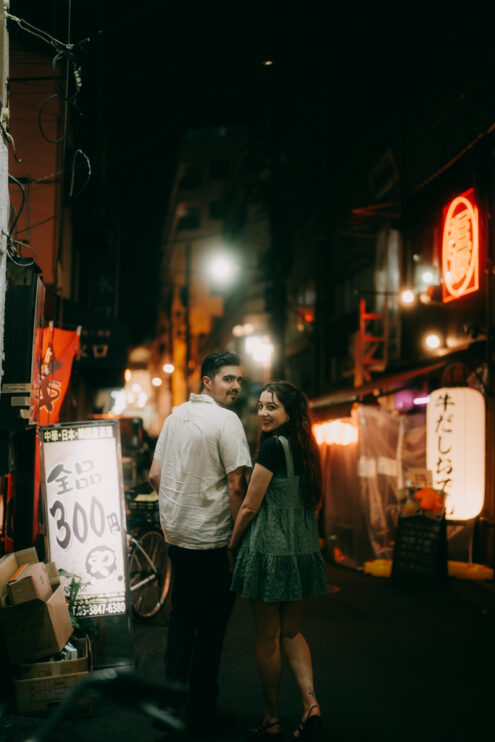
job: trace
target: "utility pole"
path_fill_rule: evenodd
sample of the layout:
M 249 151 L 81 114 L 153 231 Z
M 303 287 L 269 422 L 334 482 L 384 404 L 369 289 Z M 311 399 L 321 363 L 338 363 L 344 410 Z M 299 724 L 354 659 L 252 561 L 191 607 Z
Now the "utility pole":
M 269 263 L 269 272 L 272 282 L 269 290 L 270 300 L 266 309 L 270 312 L 272 342 L 275 349 L 275 356 L 272 365 L 272 378 L 284 379 L 286 375 L 285 371 L 286 359 L 285 334 L 287 295 L 286 279 L 287 275 L 287 264 L 291 256 L 290 234 L 287 227 L 288 211 L 286 207 L 286 187 L 283 166 L 275 137 L 272 132 L 271 152 L 272 178 L 272 198 L 270 219 L 271 223 L 271 241 Z
M 183 299 L 185 311 L 185 341 L 186 347 L 185 362 L 186 402 L 189 398 L 190 392 L 190 370 L 191 348 L 190 308 L 191 271 L 191 243 L 187 242 L 185 246 L 185 283 L 183 295 Z

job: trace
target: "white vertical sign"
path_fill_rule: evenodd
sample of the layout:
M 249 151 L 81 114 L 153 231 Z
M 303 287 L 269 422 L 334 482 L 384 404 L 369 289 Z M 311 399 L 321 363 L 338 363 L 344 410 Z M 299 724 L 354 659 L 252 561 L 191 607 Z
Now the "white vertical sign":
M 72 611 L 76 617 L 104 616 L 126 613 L 126 578 L 125 525 L 121 471 L 119 426 L 117 421 L 97 421 L 89 423 L 72 423 L 40 427 L 42 477 L 49 558 L 70 576 L 61 575 L 61 583 L 67 596 L 73 577 L 80 586 Z
M 466 387 L 448 387 L 435 390 L 430 395 L 426 417 L 427 441 L 427 468 L 432 471 L 433 487 L 445 493 L 446 517 L 452 520 L 466 520 L 476 517 L 483 507 L 485 478 L 485 404 L 483 395 L 479 391 Z

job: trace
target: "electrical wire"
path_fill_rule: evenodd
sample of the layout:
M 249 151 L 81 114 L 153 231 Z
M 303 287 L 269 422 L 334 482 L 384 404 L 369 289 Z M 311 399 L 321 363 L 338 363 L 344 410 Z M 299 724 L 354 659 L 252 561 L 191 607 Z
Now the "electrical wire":
M 60 210 L 48 217 L 34 224 L 31 224 L 29 228 L 31 230 L 36 227 L 40 226 L 47 223 L 52 220 L 56 219 L 60 214 Z M 23 234 L 23 233 L 28 231 L 28 228 L 21 230 L 16 234 Z
M 11 236 L 24 207 L 26 198 L 25 188 L 21 182 L 13 176 L 9 174 L 8 176 L 8 180 L 18 186 L 21 191 L 22 198 L 21 200 L 21 204 L 16 215 L 12 224 L 9 230 L 9 236 Z
M 89 183 L 91 176 L 92 172 L 91 167 L 91 163 L 89 158 L 83 150 L 77 149 L 74 154 L 72 162 L 72 170 L 70 187 L 69 192 L 69 199 L 72 203 L 76 200 Z M 85 161 L 87 168 L 87 172 L 86 179 L 75 195 L 73 195 L 75 179 L 75 175 L 76 163 L 78 156 L 82 157 Z
M 57 53 L 52 60 L 52 77 L 56 93 L 59 98 L 67 102 L 74 102 L 82 87 L 82 77 L 81 73 L 82 67 L 81 61 L 70 51 L 64 50 Z M 74 91 L 69 95 L 67 90 L 63 91 L 59 84 L 59 78 L 56 71 L 57 65 L 61 60 L 65 60 L 67 64 L 67 70 L 65 79 L 68 80 L 68 72 L 70 68 L 74 79 Z
M 25 267 L 35 264 L 36 252 L 31 246 L 12 237 L 12 234 L 19 219 L 23 211 L 26 200 L 26 191 L 23 184 L 16 178 L 9 174 L 7 179 L 14 184 L 17 185 L 21 192 L 22 197 L 20 206 L 10 227 L 9 232 L 2 231 L 2 235 L 6 237 L 7 241 L 7 256 L 11 261 L 20 267 Z M 32 251 L 34 256 L 30 262 L 19 263 L 16 259 L 22 257 L 21 251 L 17 251 L 16 248 L 19 245 L 25 247 Z
M 481 132 L 459 152 L 445 164 L 435 172 L 411 190 L 411 193 L 416 193 L 422 189 L 438 177 L 448 169 L 464 155 L 475 147 L 476 144 L 495 130 L 495 122 L 493 122 L 485 131 Z
M 33 35 L 57 49 L 70 50 L 74 48 L 73 44 L 62 42 L 41 29 L 38 28 L 26 21 L 13 15 L 6 11 L 4 16 L 8 19 L 16 23 L 24 31 Z M 88 40 L 85 40 L 79 43 L 79 45 L 83 43 Z
M 74 105 L 77 97 L 82 87 L 82 64 L 78 57 L 71 51 L 64 49 L 56 53 L 52 60 L 52 79 L 55 93 L 48 97 L 42 104 L 38 113 L 38 124 L 41 135 L 48 143 L 58 144 L 64 141 L 67 133 L 66 128 L 66 123 L 64 120 L 64 132 L 60 137 L 53 139 L 47 136 L 44 131 L 42 122 L 44 111 L 49 102 L 55 99 L 60 99 L 66 104 Z M 57 73 L 57 64 L 63 60 L 66 62 L 66 69 L 63 77 L 65 89 L 61 87 Z M 69 71 L 72 71 L 72 75 L 74 79 L 74 87 L 73 91 L 69 93 Z M 67 116 L 67 110 L 64 115 Z
M 147 14 L 156 7 L 165 5 L 165 0 L 156 0 L 148 5 L 129 14 L 120 18 L 117 22 L 105 29 L 96 29 L 90 36 L 86 37 L 75 43 L 63 42 L 50 35 L 49 33 L 18 17 L 6 11 L 5 14 L 6 19 L 16 23 L 22 30 L 35 36 L 56 49 L 58 51 L 64 50 L 68 52 L 72 52 L 76 49 L 81 49 L 86 45 L 95 41 L 95 39 L 111 33 L 121 26 L 135 21 L 137 17 Z
M 20 267 L 27 267 L 36 263 L 36 252 L 32 246 L 13 238 L 10 234 L 2 230 L 1 235 L 7 238 L 7 256 L 13 263 Z M 24 262 L 20 263 L 16 258 L 22 258 L 21 251 L 14 249 L 19 246 L 29 249 L 33 254 L 33 258 L 28 262 Z
M 74 44 L 70 42 L 71 12 L 71 2 L 69 2 L 68 29 L 68 43 L 63 42 L 31 24 L 23 19 L 6 12 L 6 17 L 17 24 L 22 30 L 35 36 L 54 48 L 56 52 L 52 60 L 52 79 L 55 92 L 42 103 L 38 113 L 38 123 L 40 134 L 45 141 L 52 144 L 62 144 L 62 167 L 51 182 L 61 182 L 61 192 L 63 200 L 65 175 L 70 169 L 65 167 L 67 152 L 66 144 L 68 131 L 68 105 L 74 105 L 77 97 L 82 87 L 82 63 L 74 51 L 92 40 L 88 37 Z M 80 148 L 75 151 L 70 168 L 71 176 L 68 200 L 72 205 L 89 183 L 92 172 L 90 159 L 84 151 Z M 46 106 L 55 99 L 64 101 L 63 133 L 57 138 L 53 139 L 45 133 L 43 125 L 43 118 Z M 56 261 L 58 261 L 61 251 L 61 243 L 63 228 L 64 205 L 62 200 L 61 207 L 55 214 L 30 226 L 30 229 L 40 226 L 54 219 L 59 218 L 59 242 Z M 86 179 L 79 189 L 74 193 L 76 177 L 76 167 L 78 158 L 83 158 L 87 168 Z M 11 179 L 23 190 L 23 200 L 10 231 L 12 232 L 21 214 L 25 200 L 25 194 L 22 184 L 18 181 Z M 64 86 L 60 84 L 57 72 L 57 66 L 65 61 Z M 55 176 L 48 176 L 29 182 L 47 183 Z M 70 90 L 70 81 L 72 77 L 73 85 Z M 22 234 L 28 230 L 24 229 L 18 233 Z
M 58 98 L 57 92 L 48 97 L 42 104 L 39 110 L 38 115 L 38 124 L 41 135 L 48 143 L 56 144 L 60 143 L 64 140 L 65 134 L 64 134 L 56 139 L 52 139 L 47 136 L 44 132 L 42 122 L 42 118 L 44 110 L 47 104 L 52 100 Z

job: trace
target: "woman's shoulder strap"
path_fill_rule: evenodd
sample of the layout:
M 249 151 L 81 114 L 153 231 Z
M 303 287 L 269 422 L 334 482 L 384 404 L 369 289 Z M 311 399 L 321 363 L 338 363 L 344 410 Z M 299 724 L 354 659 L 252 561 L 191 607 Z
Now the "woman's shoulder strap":
M 277 440 L 281 443 L 284 451 L 288 476 L 294 476 L 294 466 L 292 454 L 289 443 L 288 439 L 284 436 L 277 436 Z

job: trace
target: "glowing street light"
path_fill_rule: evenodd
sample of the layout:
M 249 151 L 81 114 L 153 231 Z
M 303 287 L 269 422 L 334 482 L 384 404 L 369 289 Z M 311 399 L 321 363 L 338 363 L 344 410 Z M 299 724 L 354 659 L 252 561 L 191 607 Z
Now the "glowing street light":
M 409 305 L 413 303 L 414 303 L 416 297 L 413 291 L 409 289 L 407 289 L 402 292 L 401 297 L 400 297 L 403 304 Z
M 175 366 L 171 363 L 165 363 L 162 367 L 162 369 L 165 373 L 172 374 L 175 370 Z
M 228 284 L 232 279 L 236 271 L 236 265 L 230 256 L 224 253 L 220 253 L 212 257 L 208 265 L 208 274 L 210 279 L 221 284 Z
M 267 364 L 270 362 L 273 352 L 273 346 L 267 336 L 251 335 L 246 338 L 245 343 L 246 352 L 250 354 L 254 361 L 263 364 Z
M 254 331 L 253 325 L 247 323 L 243 325 L 235 325 L 232 329 L 232 334 L 238 338 L 251 335 Z
M 427 347 L 434 350 L 439 348 L 441 343 L 440 338 L 436 333 L 431 333 L 427 335 L 425 339 L 425 343 Z

